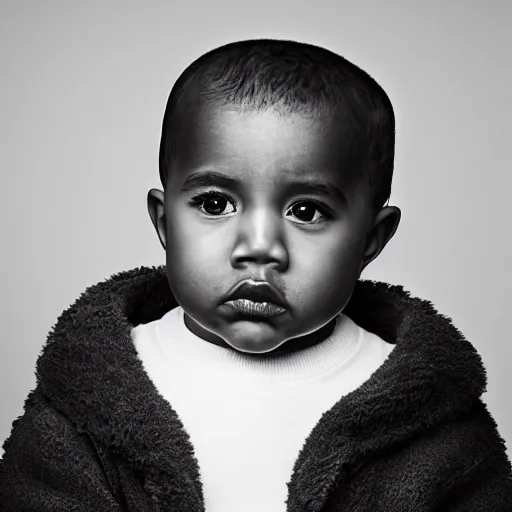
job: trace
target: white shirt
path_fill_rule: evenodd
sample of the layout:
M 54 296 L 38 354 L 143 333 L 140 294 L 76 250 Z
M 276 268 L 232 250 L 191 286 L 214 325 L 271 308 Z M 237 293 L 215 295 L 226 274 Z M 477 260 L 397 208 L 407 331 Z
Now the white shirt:
M 200 470 L 206 512 L 286 512 L 287 485 L 292 475 L 294 464 L 306 439 L 323 414 L 344 396 L 361 386 L 382 364 L 394 347 L 376 335 L 364 330 L 342 313 L 337 318 L 335 329 L 327 339 L 310 348 L 277 356 L 251 355 L 210 343 L 192 333 L 185 325 L 183 308 L 177 306 L 160 319 L 147 324 L 141 324 L 132 329 L 132 339 L 145 369 L 160 394 L 171 404 L 183 423 L 193 445 Z

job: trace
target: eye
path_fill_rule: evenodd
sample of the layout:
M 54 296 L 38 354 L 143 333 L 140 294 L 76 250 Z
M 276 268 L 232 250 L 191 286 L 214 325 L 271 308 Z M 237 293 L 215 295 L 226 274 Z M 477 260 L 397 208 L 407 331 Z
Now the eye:
M 316 224 L 323 223 L 329 217 L 321 209 L 317 203 L 310 201 L 301 201 L 291 206 L 287 213 L 291 212 L 296 219 L 298 219 L 300 224 Z
M 204 213 L 209 216 L 223 216 L 230 213 L 234 213 L 236 210 L 234 203 L 231 199 L 216 191 L 207 191 L 196 196 L 191 199 L 190 204 Z M 233 205 L 233 210 L 225 212 L 225 207 L 229 204 Z

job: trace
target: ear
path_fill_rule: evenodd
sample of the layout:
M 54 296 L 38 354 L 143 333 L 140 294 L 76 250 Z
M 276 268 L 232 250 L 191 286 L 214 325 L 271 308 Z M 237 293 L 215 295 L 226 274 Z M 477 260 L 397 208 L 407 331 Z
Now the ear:
M 165 251 L 166 248 L 166 227 L 164 195 L 163 191 L 156 189 L 152 189 L 148 192 L 147 201 L 148 210 L 151 220 L 157 232 L 161 244 Z
M 368 233 L 365 251 L 363 257 L 361 264 L 361 271 L 379 255 L 387 243 L 394 235 L 400 222 L 401 216 L 401 212 L 399 208 L 394 206 L 388 206 L 381 209 L 375 218 L 372 229 Z

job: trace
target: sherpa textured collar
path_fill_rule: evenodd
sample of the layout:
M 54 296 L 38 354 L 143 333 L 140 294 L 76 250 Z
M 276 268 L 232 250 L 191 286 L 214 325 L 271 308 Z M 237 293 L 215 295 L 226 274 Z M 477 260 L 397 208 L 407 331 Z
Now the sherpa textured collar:
M 164 266 L 150 268 L 142 267 L 116 274 L 85 291 L 73 305 L 63 312 L 49 333 L 47 343 L 38 361 L 36 374 L 39 386 L 49 402 L 98 444 L 126 460 L 142 475 L 146 486 L 164 510 L 175 510 L 174 505 L 182 502 L 185 495 L 192 511 L 204 510 L 198 466 L 189 437 L 172 406 L 160 395 L 144 370 L 131 339 L 130 331 L 136 325 L 155 320 L 177 305 L 168 285 Z M 309 436 L 298 456 L 290 482 L 288 507 L 295 510 L 319 511 L 333 490 L 372 456 L 399 445 L 439 423 L 449 421 L 468 411 L 485 390 L 486 378 L 480 357 L 474 348 L 452 324 L 450 320 L 437 312 L 430 302 L 413 297 L 400 286 L 360 279 L 344 312 L 363 328 L 397 345 L 387 360 L 361 387 L 344 397 L 322 417 Z

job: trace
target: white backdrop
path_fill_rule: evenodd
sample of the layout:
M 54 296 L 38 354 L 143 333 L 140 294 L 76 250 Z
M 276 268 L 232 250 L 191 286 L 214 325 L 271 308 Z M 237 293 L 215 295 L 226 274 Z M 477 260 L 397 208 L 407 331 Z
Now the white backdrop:
M 123 269 L 164 264 L 164 254 L 145 208 L 148 189 L 160 186 L 158 175 L 158 146 L 164 106 L 174 81 L 190 62 L 209 49 L 234 40 L 261 37 L 297 39 L 326 47 L 348 58 L 374 76 L 392 98 L 397 120 L 397 149 L 394 184 L 390 204 L 402 208 L 402 222 L 394 238 L 361 277 L 401 284 L 413 294 L 429 300 L 456 325 L 480 352 L 488 372 L 488 392 L 483 396 L 511 453 L 512 442 L 511 371 L 510 315 L 512 284 L 509 198 L 512 190 L 510 140 L 512 74 L 510 63 L 512 3 L 501 1 L 315 1 L 279 0 L 197 2 L 29 1 L 0 2 L 0 76 L 1 262 L 0 421 L 0 444 L 10 433 L 12 421 L 22 413 L 24 399 L 35 386 L 35 362 L 57 317 L 88 287 Z

